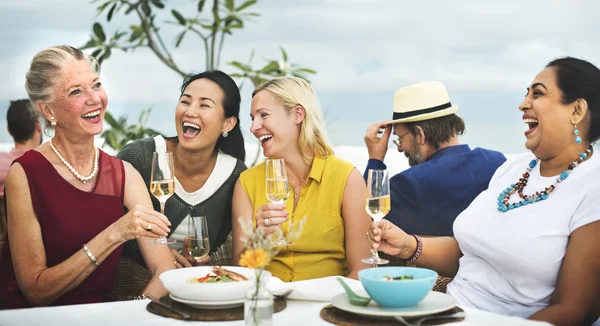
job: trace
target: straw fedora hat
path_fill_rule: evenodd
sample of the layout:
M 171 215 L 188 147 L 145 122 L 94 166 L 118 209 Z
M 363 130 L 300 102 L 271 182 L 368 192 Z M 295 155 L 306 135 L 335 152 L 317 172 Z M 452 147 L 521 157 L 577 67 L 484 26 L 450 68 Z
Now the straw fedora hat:
M 458 106 L 451 104 L 447 91 L 442 83 L 434 81 L 424 82 L 401 88 L 396 91 L 394 97 L 394 111 L 392 120 L 386 122 L 386 125 L 427 120 L 441 117 L 453 114 L 458 111 Z

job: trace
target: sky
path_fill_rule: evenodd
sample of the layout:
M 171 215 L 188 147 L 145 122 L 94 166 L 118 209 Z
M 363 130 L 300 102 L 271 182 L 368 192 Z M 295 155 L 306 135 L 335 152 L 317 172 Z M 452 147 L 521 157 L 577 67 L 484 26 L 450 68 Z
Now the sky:
M 423 1 L 383 0 L 260 0 L 251 10 L 261 14 L 226 38 L 219 68 L 230 73 L 236 70 L 226 63 L 235 60 L 246 62 L 254 50 L 253 65 L 262 66 L 270 59 L 280 59 L 279 47 L 285 48 L 292 62 L 318 71 L 310 79 L 325 113 L 328 133 L 334 145 L 364 146 L 363 137 L 369 124 L 392 117 L 394 90 L 420 81 L 437 80 L 445 84 L 453 104 L 459 104 L 458 114 L 466 121 L 467 131 L 461 142 L 509 153 L 523 152 L 525 125 L 517 108 L 531 80 L 552 59 L 569 54 L 600 65 L 600 41 L 594 31 L 600 30 L 600 2 L 591 0 L 540 0 L 518 1 L 437 0 Z M 97 4 L 81 0 L 0 0 L 0 98 L 0 116 L 4 117 L 10 99 L 27 97 L 24 87 L 25 73 L 35 53 L 49 46 L 63 44 L 82 46 L 88 40 L 94 22 L 101 22 L 109 35 L 136 22 L 133 18 L 119 13 L 107 24 L 105 15 L 96 15 Z M 163 64 L 145 47 L 132 52 L 116 52 L 103 64 L 101 76 L 109 97 L 109 109 L 115 116 L 125 115 L 135 122 L 141 109 L 149 107 L 153 109 L 149 125 L 167 134 L 174 134 L 174 111 L 182 78 Z M 204 71 L 204 49 L 199 39 L 187 35 L 180 47 L 172 51 L 175 61 L 185 71 Z M 242 87 L 241 125 L 251 142 L 249 113 L 251 85 L 247 80 Z M 194 15 L 197 0 L 169 0 L 168 5 L 187 15 Z M 179 29 L 171 25 L 161 24 L 163 37 L 171 49 Z M 161 10 L 156 19 L 161 22 L 174 19 L 167 10 Z M 2 120 L 0 130 L 0 142 L 11 141 Z

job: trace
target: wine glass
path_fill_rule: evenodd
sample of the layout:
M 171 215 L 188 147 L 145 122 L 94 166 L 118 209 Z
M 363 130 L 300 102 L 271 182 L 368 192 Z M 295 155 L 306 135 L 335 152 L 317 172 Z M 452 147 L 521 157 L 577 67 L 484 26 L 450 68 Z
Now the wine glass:
M 374 221 L 373 223 L 376 223 L 389 213 L 391 206 L 389 180 L 387 170 L 368 169 L 367 177 L 367 186 L 366 211 L 371 216 Z M 362 259 L 362 262 L 373 265 L 390 263 L 388 262 L 390 261 L 379 258 L 378 251 L 374 251 L 370 258 Z
M 165 204 L 168 198 L 171 197 L 175 190 L 174 171 L 174 160 L 172 152 L 154 152 L 153 154 L 151 174 L 150 191 L 154 197 L 156 197 L 160 203 L 161 212 L 164 216 L 164 210 Z M 177 241 L 173 239 L 167 239 L 166 236 L 153 241 L 153 243 L 162 244 L 171 244 Z
M 285 203 L 285 200 L 289 197 L 290 191 L 285 167 L 285 163 L 283 159 L 266 158 L 265 162 L 266 174 L 266 195 L 268 200 L 272 203 Z M 294 242 L 287 242 L 282 231 L 280 236 L 274 245 L 281 246 L 290 245 Z
M 208 255 L 210 251 L 210 245 L 208 229 L 207 222 L 207 218 L 204 216 L 194 216 L 190 215 L 188 221 L 188 231 L 187 236 L 185 240 L 184 250 L 198 262 L 204 257 Z

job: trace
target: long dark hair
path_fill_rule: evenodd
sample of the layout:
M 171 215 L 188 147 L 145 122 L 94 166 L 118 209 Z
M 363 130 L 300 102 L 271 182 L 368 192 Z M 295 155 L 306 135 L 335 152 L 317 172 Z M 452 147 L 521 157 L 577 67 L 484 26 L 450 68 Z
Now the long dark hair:
M 588 140 L 592 143 L 600 138 L 600 69 L 589 62 L 584 60 L 571 57 L 563 57 L 552 61 L 545 67 L 553 67 L 556 73 L 557 83 L 563 94 L 562 101 L 563 104 L 569 104 L 580 98 L 585 99 L 588 105 L 588 111 L 590 115 L 590 123 L 588 135 Z
M 226 118 L 232 117 L 236 117 L 236 123 L 232 130 L 228 132 L 228 137 L 219 136 L 216 146 L 217 149 L 242 161 L 245 161 L 245 152 L 244 141 L 240 126 L 240 119 L 239 115 L 241 98 L 238 86 L 232 78 L 224 72 L 217 70 L 213 70 L 200 73 L 192 73 L 185 77 L 181 87 L 181 95 L 190 83 L 196 80 L 206 78 L 218 84 L 224 94 L 223 100 L 222 104 Z

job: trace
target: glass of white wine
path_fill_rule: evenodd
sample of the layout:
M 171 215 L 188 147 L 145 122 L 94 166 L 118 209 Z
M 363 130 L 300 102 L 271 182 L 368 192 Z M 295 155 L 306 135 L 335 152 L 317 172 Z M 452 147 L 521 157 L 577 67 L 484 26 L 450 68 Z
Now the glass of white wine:
M 204 257 L 208 255 L 210 251 L 210 242 L 207 223 L 207 218 L 204 216 L 196 216 L 190 215 L 188 221 L 188 231 L 185 245 L 184 249 L 198 262 Z
M 266 195 L 268 200 L 272 203 L 285 203 L 285 201 L 289 196 L 290 193 L 284 159 L 267 158 L 265 161 L 266 189 Z M 280 236 L 275 245 L 280 246 L 290 245 L 294 242 L 287 242 L 282 231 Z
M 154 197 L 156 197 L 160 203 L 161 213 L 164 215 L 165 204 L 168 198 L 171 197 L 175 189 L 174 166 L 173 152 L 154 152 L 153 154 L 150 185 L 150 191 Z M 171 244 L 176 242 L 176 240 L 163 237 L 153 241 L 153 243 L 162 244 Z
M 389 180 L 387 170 L 369 169 L 367 173 L 367 184 L 366 207 L 366 211 L 373 219 L 374 223 L 376 223 L 382 219 L 389 213 L 391 206 Z M 362 262 L 373 265 L 390 263 L 388 262 L 390 261 L 380 258 L 377 251 L 374 251 L 371 257 L 362 260 Z

